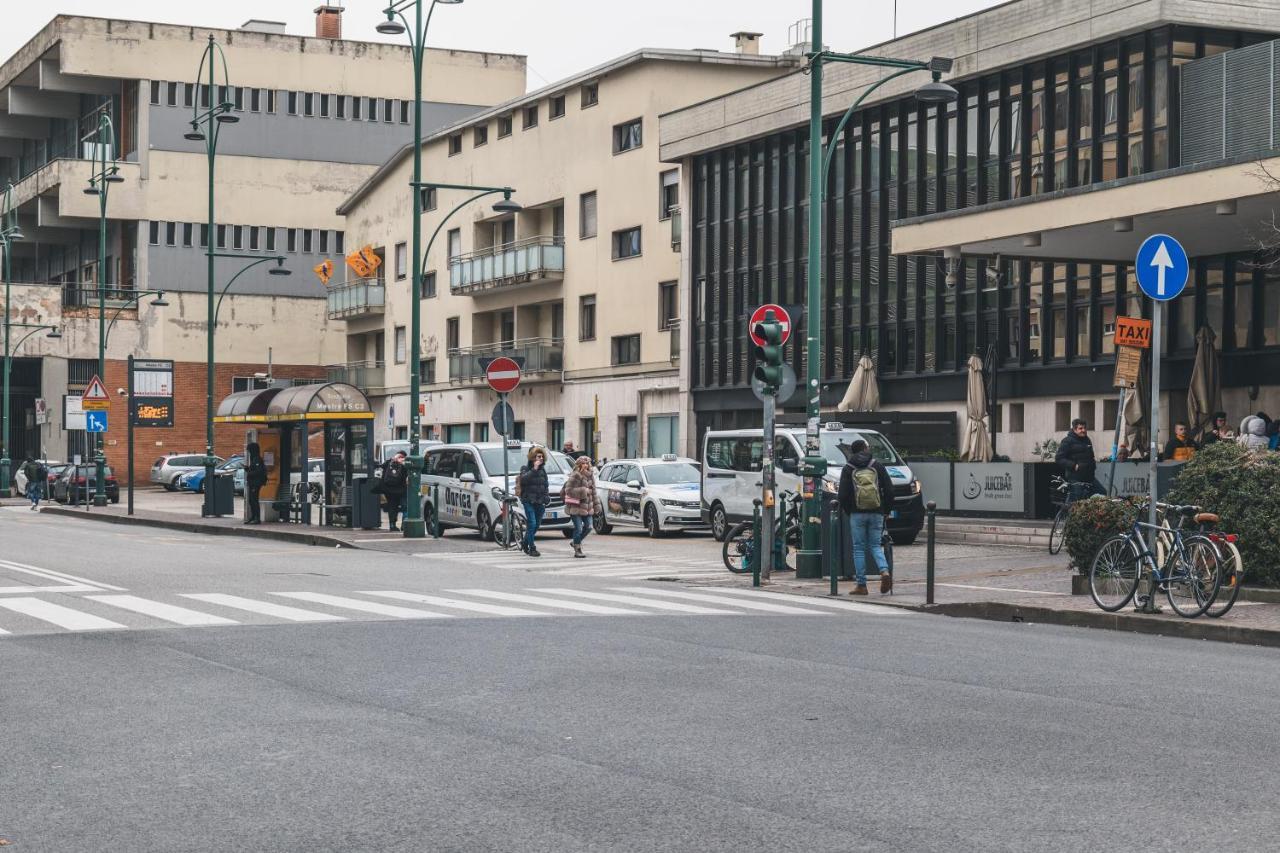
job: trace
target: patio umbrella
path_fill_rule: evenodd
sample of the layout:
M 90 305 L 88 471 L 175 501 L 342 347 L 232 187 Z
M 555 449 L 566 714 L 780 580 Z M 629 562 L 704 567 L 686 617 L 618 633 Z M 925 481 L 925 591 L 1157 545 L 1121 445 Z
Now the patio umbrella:
M 1202 439 L 1203 432 L 1212 425 L 1214 414 L 1221 409 L 1221 392 L 1219 355 L 1214 346 L 1216 335 L 1210 327 L 1202 326 L 1196 334 L 1197 348 L 1187 399 L 1190 433 L 1198 440 Z
M 879 393 L 874 364 L 870 357 L 864 353 L 860 359 L 844 396 L 837 406 L 838 411 L 875 411 L 879 406 Z
M 967 385 L 967 412 L 968 418 L 961 459 L 968 462 L 987 462 L 991 460 L 993 453 L 986 422 L 987 410 L 987 396 L 983 373 L 983 360 L 975 354 L 970 357 L 967 363 L 968 370 Z
M 1126 399 L 1124 410 L 1124 422 L 1123 443 L 1128 449 L 1130 456 L 1140 455 L 1145 458 L 1149 452 L 1150 394 L 1149 367 L 1149 354 L 1143 353 L 1143 362 L 1138 375 L 1137 387 L 1130 392 Z

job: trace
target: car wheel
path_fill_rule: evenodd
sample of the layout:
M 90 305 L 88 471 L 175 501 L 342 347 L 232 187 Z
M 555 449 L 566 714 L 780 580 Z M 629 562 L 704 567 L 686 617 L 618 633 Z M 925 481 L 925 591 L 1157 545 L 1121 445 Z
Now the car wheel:
M 603 535 L 611 533 L 614 527 L 605 520 L 603 513 L 597 513 L 593 518 L 593 528 L 596 533 Z
M 109 499 L 112 504 L 117 504 L 121 501 L 118 495 Z
M 712 536 L 717 541 L 723 541 L 728 531 L 729 523 L 723 506 L 718 503 L 712 506 L 710 515 Z
M 169 483 L 164 486 L 165 490 L 171 492 L 178 491 L 180 484 L 180 475 L 173 478 Z
M 891 534 L 891 538 L 894 544 L 898 546 L 910 546 L 915 542 L 918 535 L 918 531 L 915 532 Z
M 659 538 L 663 535 L 656 510 L 652 504 L 645 507 L 644 516 L 644 526 L 650 538 Z
M 482 506 L 477 510 L 477 518 L 478 534 L 481 541 L 488 542 L 496 541 L 495 536 L 495 529 L 492 520 L 486 507 Z

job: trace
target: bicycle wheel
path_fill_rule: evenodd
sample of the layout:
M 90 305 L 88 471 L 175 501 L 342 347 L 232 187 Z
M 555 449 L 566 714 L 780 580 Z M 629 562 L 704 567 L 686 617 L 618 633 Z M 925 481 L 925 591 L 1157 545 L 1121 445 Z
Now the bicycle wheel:
M 1069 511 L 1069 505 L 1065 505 L 1059 509 L 1055 516 L 1049 540 L 1049 553 L 1056 556 L 1062 549 L 1065 539 L 1065 528 Z
M 1140 561 L 1137 548 L 1127 535 L 1116 535 L 1103 543 L 1093 561 L 1089 575 L 1090 593 L 1096 604 L 1104 611 L 1113 612 L 1120 610 L 1130 602 L 1138 587 L 1140 576 Z
M 1185 618 L 1194 618 L 1202 614 L 1213 604 L 1221 582 L 1220 560 L 1216 546 L 1208 537 L 1198 535 L 1183 538 L 1184 553 L 1178 553 L 1173 561 L 1166 588 L 1167 598 L 1173 610 Z
M 1213 603 L 1205 612 L 1210 617 L 1219 618 L 1226 614 L 1233 606 L 1239 596 L 1244 578 L 1244 569 L 1241 554 L 1233 543 L 1224 541 L 1217 544 L 1221 562 L 1221 581 L 1218 593 Z
M 747 573 L 752 571 L 751 558 L 754 553 L 753 526 L 751 522 L 741 522 L 729 530 L 724 537 L 722 548 L 722 558 L 727 569 L 734 573 Z
M 509 526 L 504 526 L 501 518 L 495 523 L 494 540 L 504 550 L 519 546 L 525 535 L 525 519 L 521 515 L 512 513 Z

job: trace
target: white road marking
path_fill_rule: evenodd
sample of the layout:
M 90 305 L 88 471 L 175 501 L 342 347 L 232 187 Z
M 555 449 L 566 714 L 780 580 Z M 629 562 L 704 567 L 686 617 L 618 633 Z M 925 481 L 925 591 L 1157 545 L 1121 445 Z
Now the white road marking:
M 24 564 L 9 560 L 0 560 L 0 566 L 11 568 L 30 573 L 47 576 L 52 579 L 59 579 L 90 586 L 99 589 L 117 591 L 125 591 L 126 588 L 102 583 L 54 570 Z
M 181 594 L 182 597 L 269 616 L 281 618 L 289 621 L 300 622 L 345 621 L 346 617 L 329 614 L 231 595 L 214 593 L 204 594 Z
M 236 625 L 241 623 L 234 620 L 160 602 L 129 595 L 98 595 L 85 598 L 184 626 Z
M 451 615 L 372 602 L 321 593 L 299 592 L 279 592 L 270 594 L 342 608 L 398 618 L 452 618 Z
M 539 596 L 500 592 L 478 589 L 466 589 L 464 590 L 448 590 L 448 592 L 527 604 L 555 607 L 601 615 L 644 615 L 640 611 L 569 601 L 563 601 Z
M 541 592 L 578 597 L 630 605 L 638 605 L 660 610 L 705 615 L 742 615 L 734 611 L 714 609 L 700 606 L 672 602 L 647 600 L 634 596 L 594 592 L 565 588 L 538 588 L 537 591 Z
M 810 596 L 797 596 L 780 593 L 738 588 L 716 589 L 716 594 L 722 594 L 763 597 L 767 599 L 827 607 L 832 609 L 883 615 L 915 615 L 912 611 L 890 606 L 876 605 L 839 599 Z
M 384 597 L 464 610 L 498 616 L 548 616 L 553 614 L 519 608 L 465 601 L 456 599 L 396 591 L 360 591 L 360 594 Z
M 33 598 L 0 599 L 1 607 L 74 631 L 95 630 L 124 629 L 124 625 L 70 608 Z
M 654 589 L 647 587 L 617 587 L 617 591 L 647 595 L 663 596 L 722 605 L 729 604 L 724 599 L 711 594 L 707 594 Z M 735 601 L 733 606 L 756 610 L 779 613 L 788 613 L 798 615 L 829 615 L 823 612 L 803 609 L 799 607 L 755 601 L 744 601 Z

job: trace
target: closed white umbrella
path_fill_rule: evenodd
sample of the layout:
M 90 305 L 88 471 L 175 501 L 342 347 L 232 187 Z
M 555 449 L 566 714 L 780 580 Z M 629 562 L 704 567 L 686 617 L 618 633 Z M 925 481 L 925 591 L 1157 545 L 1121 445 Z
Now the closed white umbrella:
M 967 384 L 967 421 L 966 432 L 961 454 L 961 460 L 969 462 L 989 462 L 993 455 L 990 437 L 986 423 L 987 411 L 987 396 L 983 374 L 983 361 L 978 355 L 972 355 L 967 362 L 968 371 Z
M 1221 396 L 1219 358 L 1215 345 L 1216 334 L 1209 326 L 1202 326 L 1197 333 L 1197 349 L 1188 394 L 1188 418 L 1190 422 L 1190 434 L 1197 440 L 1203 440 L 1204 434 L 1212 425 L 1215 413 L 1221 409 Z
M 838 411 L 874 411 L 879 408 L 880 401 L 874 363 L 868 355 L 863 353 L 844 396 L 837 407 Z

